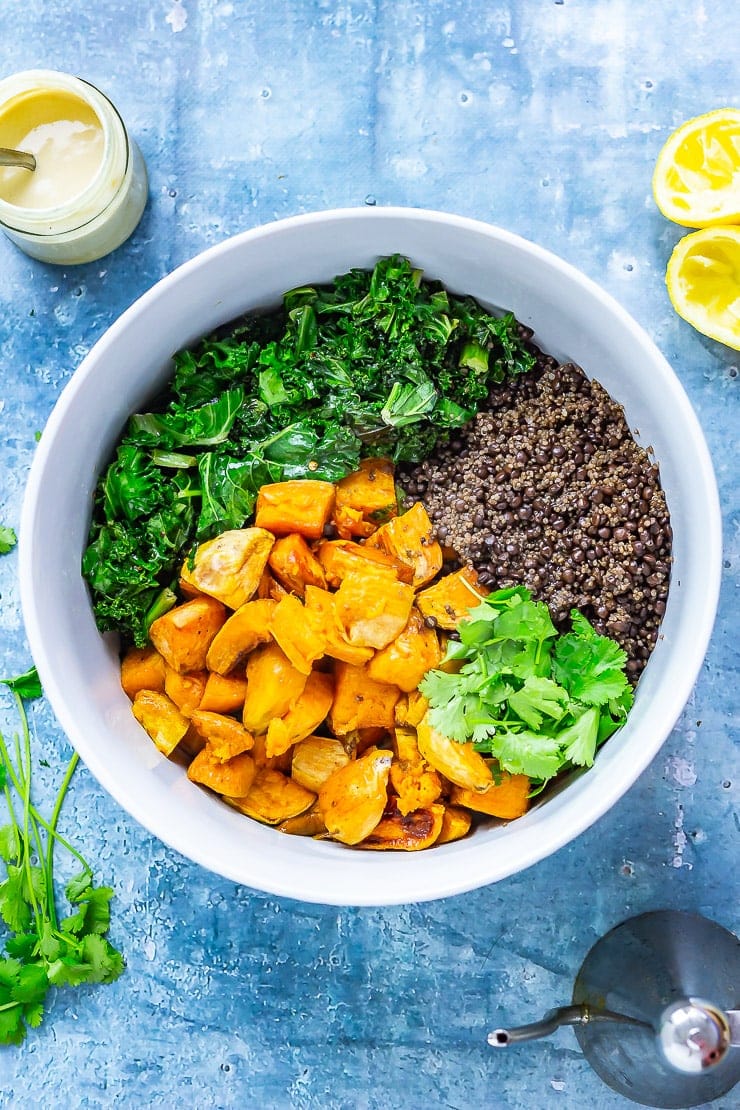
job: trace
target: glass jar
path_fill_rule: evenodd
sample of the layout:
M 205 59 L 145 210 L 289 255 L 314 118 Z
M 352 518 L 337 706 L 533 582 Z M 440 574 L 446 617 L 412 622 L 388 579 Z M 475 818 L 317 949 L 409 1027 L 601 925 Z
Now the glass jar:
M 90 162 L 89 177 L 71 180 L 62 158 L 52 164 L 39 153 L 36 170 L 0 169 L 0 225 L 6 236 L 27 254 L 46 263 L 75 264 L 93 261 L 111 252 L 130 236 L 141 218 L 147 200 L 148 186 L 145 161 L 113 104 L 102 92 L 81 78 L 42 69 L 22 72 L 0 81 L 0 146 L 16 146 L 11 120 L 38 120 L 37 134 L 43 139 L 45 109 L 52 121 L 45 130 L 57 124 L 54 105 L 63 100 L 80 105 L 78 116 L 87 118 L 87 134 L 99 141 L 99 153 Z M 16 201 L 6 199 L 14 194 L 11 175 L 32 173 L 47 176 L 37 183 L 49 196 L 48 206 L 36 196 L 37 207 L 23 203 L 22 186 Z M 67 141 L 74 144 L 85 129 L 82 124 L 68 128 Z

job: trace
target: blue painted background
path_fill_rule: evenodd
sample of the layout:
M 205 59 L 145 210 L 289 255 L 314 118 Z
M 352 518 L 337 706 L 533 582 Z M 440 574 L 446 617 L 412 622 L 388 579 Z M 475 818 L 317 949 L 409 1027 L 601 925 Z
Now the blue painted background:
M 738 354 L 700 336 L 672 313 L 663 284 L 664 265 L 681 231 L 659 216 L 649 193 L 653 161 L 669 132 L 687 117 L 740 100 L 738 12 L 728 0 L 126 0 L 5 0 L 0 7 L 2 75 L 38 65 L 77 73 L 106 90 L 139 141 L 150 171 L 151 202 L 133 239 L 101 262 L 66 270 L 34 263 L 0 240 L 0 520 L 16 527 L 35 438 L 75 367 L 118 314 L 172 267 L 230 234 L 282 216 L 341 205 L 404 204 L 444 209 L 496 222 L 557 252 L 602 284 L 644 325 L 676 369 L 703 423 L 719 480 L 725 531 L 723 590 L 714 638 L 695 693 L 664 749 L 625 798 L 578 840 L 528 872 L 484 890 L 423 906 L 361 910 L 309 907 L 232 886 L 185 861 L 139 829 L 81 767 L 64 817 L 64 829 L 116 887 L 112 939 L 125 951 L 129 970 L 114 986 L 59 992 L 44 1025 L 20 1048 L 0 1049 L 0 1104 L 13 1108 L 80 1107 L 456 1108 L 613 1108 L 629 1105 L 601 1084 L 579 1054 L 572 1031 L 495 1058 L 484 1042 L 487 1030 L 503 1021 L 527 1020 L 568 999 L 575 974 L 593 940 L 629 915 L 660 906 L 695 910 L 737 930 L 737 790 L 739 502 L 737 464 Z M 19 610 L 16 555 L 0 558 L 0 674 L 22 671 L 30 662 Z M 31 711 L 34 740 L 41 803 L 48 806 L 69 748 L 44 701 Z M 5 699 L 0 714 L 5 733 L 14 727 Z

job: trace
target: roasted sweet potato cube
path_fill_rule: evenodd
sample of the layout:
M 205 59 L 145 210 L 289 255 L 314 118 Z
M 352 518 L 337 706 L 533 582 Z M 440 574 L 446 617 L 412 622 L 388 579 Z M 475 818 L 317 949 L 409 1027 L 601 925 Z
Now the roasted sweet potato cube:
M 152 645 L 142 648 L 131 647 L 124 655 L 121 665 L 121 684 L 128 697 L 133 700 L 137 692 L 144 689 L 164 692 L 165 684 L 165 663 L 163 658 Z
M 383 648 L 398 636 L 407 624 L 414 599 L 413 587 L 391 579 L 385 572 L 369 569 L 364 574 L 352 573 L 344 579 L 335 596 L 335 608 L 339 624 L 350 643 L 366 647 Z
M 337 661 L 334 666 L 335 685 L 333 702 L 329 714 L 329 727 L 335 735 L 342 736 L 363 728 L 376 727 L 391 730 L 394 725 L 394 707 L 400 695 L 398 687 L 374 681 L 368 674 L 366 665 L 360 667 Z
M 282 754 L 278 756 L 268 757 L 266 748 L 267 742 L 267 736 L 264 732 L 263 734 L 254 736 L 254 745 L 250 752 L 256 763 L 259 768 L 270 768 L 278 770 L 285 774 L 290 774 L 292 757 L 292 752 L 290 748 Z
M 457 786 L 452 789 L 451 802 L 455 805 L 464 806 L 475 811 L 506 820 L 510 820 L 523 816 L 527 811 L 531 786 L 529 778 L 525 775 L 511 774 L 503 770 L 497 770 L 492 786 L 484 794 Z
M 413 570 L 413 585 L 417 589 L 429 582 L 440 572 L 443 562 L 442 549 L 434 537 L 434 529 L 426 510 L 421 502 L 416 502 L 408 511 L 382 525 L 366 543 L 372 547 L 378 547 L 389 555 L 402 561 Z
M 397 507 L 393 464 L 389 458 L 366 458 L 360 462 L 358 470 L 340 480 L 336 487 L 335 521 L 341 510 L 346 508 L 360 513 L 363 521 L 373 523 L 381 523 L 396 515 Z M 366 534 L 360 531 L 353 534 L 360 535 Z
M 376 652 L 368 667 L 369 676 L 379 682 L 393 683 L 406 693 L 414 691 L 427 671 L 437 666 L 442 656 L 437 635 L 433 628 L 427 627 L 419 611 L 413 608 L 405 627 L 393 641 L 384 648 Z
M 294 835 L 316 837 L 326 834 L 326 828 L 317 801 L 305 813 L 285 819 L 277 826 L 280 831 Z
M 350 762 L 350 757 L 341 741 L 336 738 L 310 735 L 295 744 L 292 752 L 291 775 L 293 780 L 310 790 L 318 792 L 332 773 Z
M 254 737 L 237 720 L 226 715 L 209 711 L 195 710 L 191 715 L 192 726 L 207 742 L 214 757 L 224 761 L 251 749 L 254 743 Z
M 205 688 L 199 706 L 201 710 L 222 713 L 229 713 L 242 709 L 246 694 L 246 678 L 241 675 L 230 675 L 224 676 L 212 671 L 208 676 Z
M 438 845 L 460 839 L 466 835 L 470 829 L 473 820 L 468 810 L 455 806 L 447 805 L 445 809 L 441 830 L 436 842 Z
M 289 749 L 296 742 L 308 736 L 325 720 L 332 703 L 333 691 L 333 680 L 330 674 L 315 671 L 308 675 L 305 687 L 300 697 L 289 711 L 280 718 L 274 717 L 270 722 L 267 730 L 266 753 L 268 758 L 280 755 Z
M 278 535 L 297 533 L 305 537 L 316 539 L 320 537 L 331 516 L 335 499 L 335 486 L 329 482 L 314 480 L 292 480 L 261 487 L 257 498 L 255 525 Z
M 459 743 L 450 739 L 431 726 L 426 716 L 417 727 L 417 741 L 420 753 L 429 764 L 454 784 L 478 793 L 483 793 L 491 789 L 493 782 L 492 772 L 483 757 L 476 751 L 471 743 Z
M 151 738 L 156 746 L 163 754 L 168 756 L 172 753 L 188 731 L 189 721 L 166 695 L 157 691 L 141 690 L 135 695 L 132 707 L 134 716 Z
M 489 591 L 478 583 L 476 572 L 468 568 L 463 568 L 444 577 L 434 584 L 418 593 L 416 603 L 423 616 L 433 618 L 441 629 L 454 630 L 470 609 L 478 605 L 482 599 Z
M 323 568 L 314 555 L 303 537 L 295 532 L 276 540 L 269 557 L 268 564 L 273 574 L 286 590 L 304 598 L 306 585 L 325 588 L 326 584 Z
M 277 603 L 270 599 L 257 599 L 247 602 L 241 606 L 227 619 L 214 638 L 209 648 L 206 660 L 208 669 L 224 676 L 244 662 L 251 651 L 260 644 L 269 642 L 271 638 L 271 623 Z
M 392 763 L 390 775 L 391 784 L 397 795 L 396 803 L 400 814 L 404 816 L 418 810 L 427 808 L 438 800 L 442 793 L 442 781 L 440 775 L 424 760 L 419 751 L 414 728 L 399 728 L 395 730 L 394 741 L 397 757 Z
M 308 609 L 293 595 L 286 595 L 277 604 L 272 617 L 271 634 L 296 669 L 307 675 L 310 673 L 314 662 L 324 655 L 326 643 L 319 624 L 313 611 Z
M 336 589 L 349 574 L 368 574 L 368 563 L 372 570 L 386 571 L 400 581 L 410 584 L 413 579 L 413 569 L 399 559 L 367 544 L 359 544 L 347 539 L 325 540 L 318 545 L 316 554 L 325 574 L 328 585 Z
M 175 607 L 153 622 L 148 632 L 152 643 L 172 669 L 180 673 L 193 672 L 206 669 L 207 652 L 213 639 L 226 620 L 226 609 L 222 603 L 210 596 L 201 596 Z
M 374 750 L 338 769 L 326 780 L 318 795 L 319 807 L 328 832 L 334 839 L 349 845 L 357 844 L 372 832 L 382 818 L 387 802 L 387 784 L 392 756 L 388 751 Z
M 417 690 L 404 695 L 399 699 L 394 712 L 396 724 L 402 726 L 416 727 L 425 715 L 429 707 L 427 699 Z
M 258 647 L 252 652 L 247 661 L 247 689 L 243 712 L 243 723 L 246 729 L 255 735 L 266 733 L 270 721 L 275 717 L 281 717 L 291 709 L 303 692 L 308 676 L 295 668 L 276 642 Z
M 257 774 L 257 769 L 253 759 L 245 752 L 224 761 L 216 756 L 207 742 L 205 747 L 190 763 L 187 773 L 190 780 L 205 786 L 225 797 L 238 798 L 248 793 Z
M 350 644 L 343 634 L 338 622 L 333 594 L 326 590 L 311 586 L 306 586 L 305 607 L 323 639 L 325 654 L 333 658 L 357 665 L 368 662 L 373 656 L 373 648 Z
M 165 684 L 165 693 L 181 710 L 186 716 L 190 711 L 198 707 L 205 690 L 208 676 L 206 670 L 182 674 L 166 665 Z
M 316 800 L 316 795 L 277 770 L 268 767 L 260 769 L 248 793 L 241 797 L 232 797 L 229 802 L 242 813 L 265 824 L 277 825 L 309 810 Z
M 251 599 L 258 589 L 275 538 L 271 533 L 260 527 L 228 530 L 201 545 L 196 549 L 193 567 L 187 559 L 181 570 L 181 580 L 190 583 L 205 594 L 218 599 L 234 611 Z
M 360 756 L 371 748 L 378 747 L 388 747 L 391 740 L 391 734 L 388 728 L 371 726 L 355 729 L 347 733 L 342 734 L 341 741 L 348 753 L 352 756 Z
M 432 804 L 425 808 L 406 814 L 399 813 L 383 817 L 361 844 L 362 849 L 417 851 L 430 847 L 437 841 L 443 826 L 444 806 Z
M 339 507 L 335 506 L 332 522 L 337 533 L 342 539 L 365 538 L 370 536 L 377 529 L 378 525 L 366 519 L 361 511 L 345 505 Z

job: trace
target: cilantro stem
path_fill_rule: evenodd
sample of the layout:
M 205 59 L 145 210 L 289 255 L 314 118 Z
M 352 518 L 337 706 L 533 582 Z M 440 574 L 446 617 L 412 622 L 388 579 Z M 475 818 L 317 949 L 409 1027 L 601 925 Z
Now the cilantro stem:
M 21 737 L 16 733 L 14 737 L 15 743 L 18 775 L 21 788 L 19 792 L 23 805 L 23 852 L 22 865 L 26 876 L 27 896 L 32 909 L 38 934 L 41 934 L 43 919 L 34 887 L 31 854 L 32 831 L 36 832 L 33 838 L 39 857 L 39 867 L 44 867 L 44 855 L 37 827 L 30 816 L 31 800 L 30 791 L 31 771 L 30 734 L 26 712 L 21 698 L 17 691 L 12 690 L 12 695 L 20 716 L 23 744 L 21 749 Z M 26 762 L 24 766 L 24 751 Z
M 79 761 L 79 754 L 75 751 L 71 758 L 57 796 L 47 830 L 47 850 L 45 864 L 45 870 L 47 886 L 53 893 L 53 852 L 55 839 L 63 839 L 55 832 L 63 802 L 73 775 Z M 91 869 L 81 855 L 68 845 L 66 846 L 82 865 L 84 870 L 92 875 Z M 57 926 L 55 907 L 50 905 L 50 910 L 55 911 L 51 914 L 53 927 Z

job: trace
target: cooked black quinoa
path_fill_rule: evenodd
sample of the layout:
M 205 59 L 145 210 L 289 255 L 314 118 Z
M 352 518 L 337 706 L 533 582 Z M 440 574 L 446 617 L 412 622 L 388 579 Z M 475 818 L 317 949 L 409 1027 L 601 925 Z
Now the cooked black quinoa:
M 671 556 L 671 527 L 657 466 L 632 438 L 622 410 L 597 381 L 589 380 L 581 369 L 538 353 L 538 369 L 492 390 L 486 408 L 457 436 L 422 464 L 402 469 L 397 477 L 402 490 L 425 503 L 441 543 L 454 549 L 461 561 L 476 567 L 481 583 L 495 589 L 523 582 L 537 599 L 547 602 L 556 624 L 565 622 L 571 608 L 578 607 L 600 633 L 613 637 L 627 651 L 629 675 L 636 681 L 654 646 L 668 591 Z

